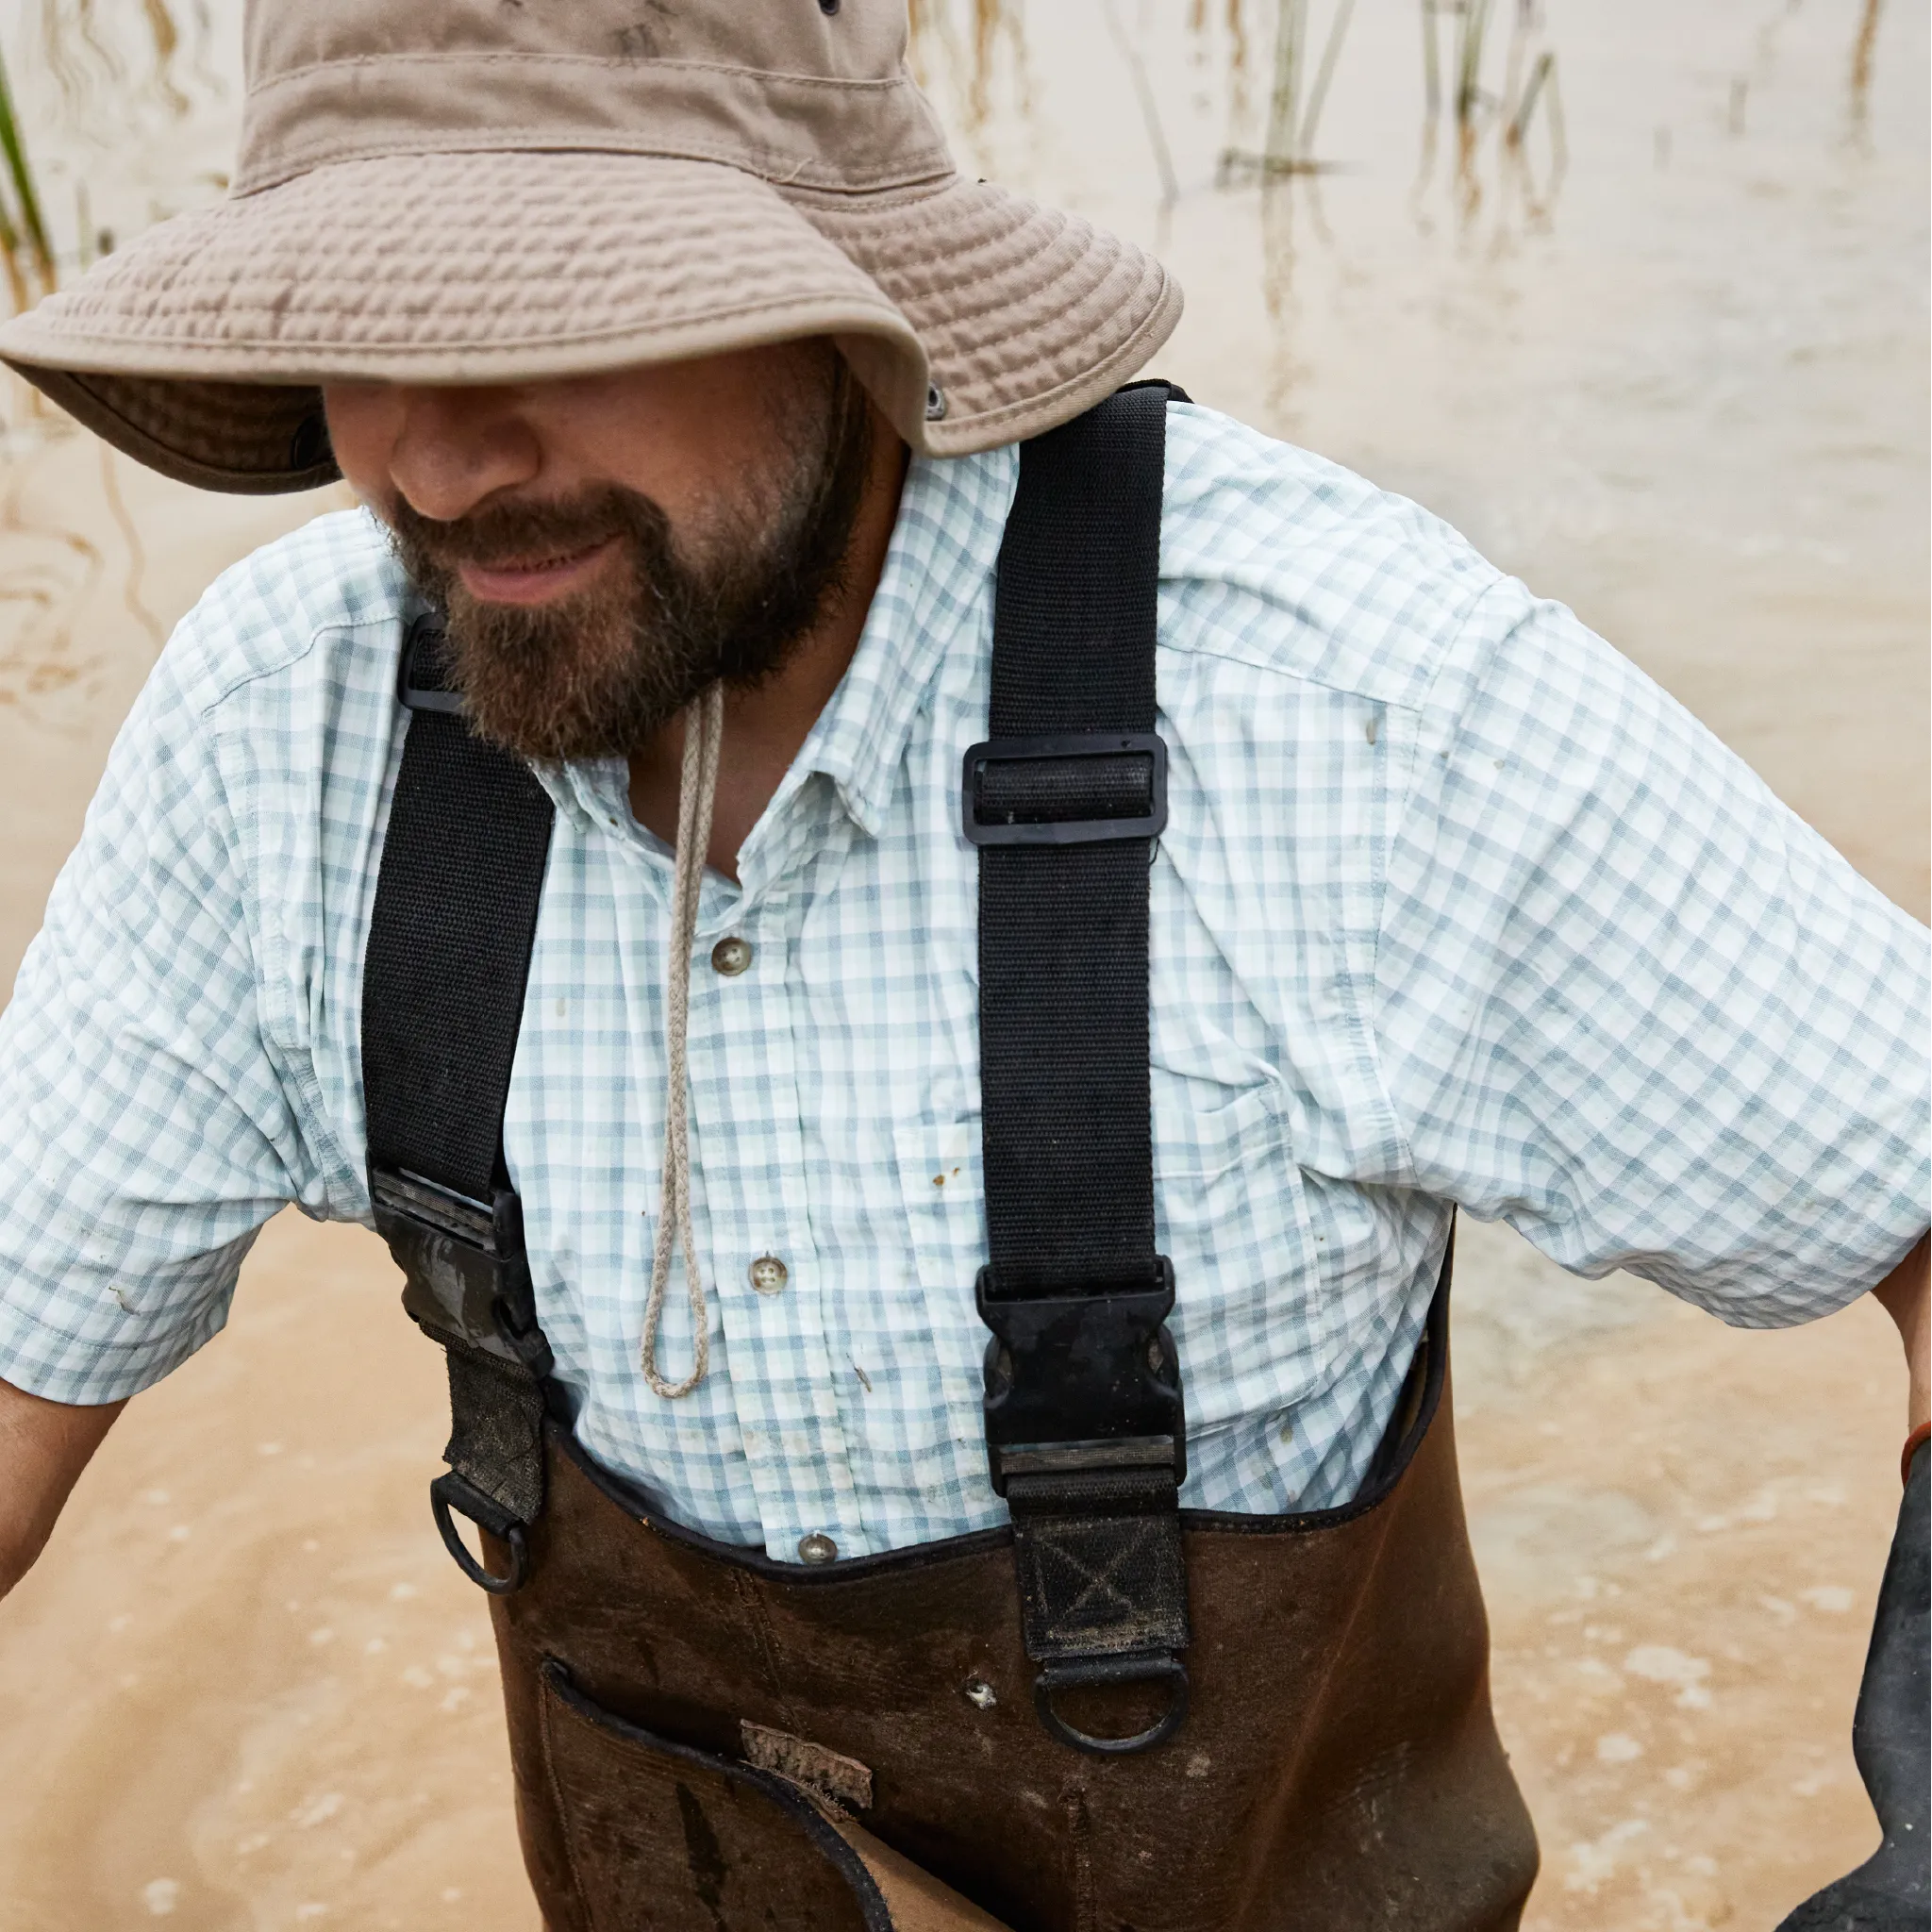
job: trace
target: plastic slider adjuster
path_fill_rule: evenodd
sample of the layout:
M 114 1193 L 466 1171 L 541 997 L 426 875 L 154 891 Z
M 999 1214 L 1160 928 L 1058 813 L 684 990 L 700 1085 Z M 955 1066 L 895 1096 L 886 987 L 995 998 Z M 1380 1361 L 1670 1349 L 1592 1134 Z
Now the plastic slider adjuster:
M 979 1314 L 993 1332 L 985 1361 L 985 1422 L 991 1479 L 1012 1511 L 1026 1648 L 1041 1666 L 1034 1685 L 1035 1709 L 1047 1731 L 1069 1747 L 1102 1757 L 1148 1751 L 1174 1735 L 1189 1708 L 1185 1587 L 1176 1508 L 1187 1462 L 1184 1402 L 1176 1350 L 1165 1324 L 1175 1298 L 1172 1264 L 1157 1256 L 1145 1285 L 1123 1284 L 1097 1292 L 1000 1299 L 991 1268 L 982 1269 L 975 1290 Z M 1095 1735 L 1066 1721 L 1055 1705 L 1062 1692 L 1141 1684 L 1164 1685 L 1166 1705 L 1153 1724 L 1126 1736 Z M 1088 1584 L 1125 1613 L 1108 1613 L 1094 1628 Z M 1071 1598 L 1059 1594 L 1067 1577 L 1075 1579 Z
M 443 618 L 433 612 L 421 615 L 411 623 L 399 654 L 396 694 L 399 704 L 408 710 L 462 714 L 467 708 L 463 696 L 440 681 L 447 675 L 442 654 L 447 636 Z
M 962 767 L 962 824 L 965 838 L 974 845 L 1058 845 L 1158 838 L 1167 824 L 1168 747 L 1157 733 L 1091 732 L 1020 739 L 997 739 L 974 744 L 965 753 Z
M 1170 1469 L 1176 1488 L 1186 1479 L 1186 1418 L 1176 1349 L 1165 1324 L 1176 1294 L 1172 1262 L 1165 1256 L 1154 1257 L 1153 1278 L 1145 1287 L 1036 1298 L 998 1299 L 991 1267 L 980 1269 L 974 1291 L 979 1315 L 993 1334 L 985 1356 L 985 1426 L 991 1485 L 1004 1497 L 1012 1476 L 1070 1476 L 1107 1471 Z
M 525 1242 L 520 1199 L 512 1189 L 497 1189 L 489 1204 L 473 1199 L 400 1168 L 371 1168 L 369 1182 L 375 1224 L 405 1276 L 403 1299 L 406 1311 L 436 1340 L 454 1339 L 522 1369 L 540 1382 L 550 1374 L 554 1360 L 538 1321 Z

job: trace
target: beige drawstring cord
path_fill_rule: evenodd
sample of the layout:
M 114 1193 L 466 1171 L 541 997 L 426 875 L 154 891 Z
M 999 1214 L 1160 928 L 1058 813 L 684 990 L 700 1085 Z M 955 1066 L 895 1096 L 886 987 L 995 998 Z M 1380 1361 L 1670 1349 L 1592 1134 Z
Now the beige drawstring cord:
M 691 1177 L 688 1123 L 688 1027 L 691 957 L 719 770 L 724 721 L 723 686 L 713 683 L 687 713 L 681 767 L 667 983 L 666 1119 L 661 1195 L 641 1352 L 641 1372 L 654 1394 L 673 1400 L 689 1394 L 704 1381 L 708 1368 L 708 1316 L 691 1214 Z M 690 1375 L 675 1384 L 663 1377 L 657 1361 L 658 1336 L 675 1243 L 682 1241 L 695 1344 Z

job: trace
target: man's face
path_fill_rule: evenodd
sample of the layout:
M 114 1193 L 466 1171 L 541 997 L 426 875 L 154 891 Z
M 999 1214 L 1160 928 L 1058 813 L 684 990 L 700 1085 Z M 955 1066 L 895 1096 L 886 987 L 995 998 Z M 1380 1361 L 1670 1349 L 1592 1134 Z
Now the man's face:
M 871 408 L 829 343 L 799 341 L 673 365 L 494 389 L 341 384 L 324 391 L 330 433 L 344 477 L 387 525 L 408 573 L 447 613 L 454 671 L 479 730 L 511 749 L 547 759 L 625 755 L 716 680 L 752 685 L 778 669 L 836 588 L 867 480 Z

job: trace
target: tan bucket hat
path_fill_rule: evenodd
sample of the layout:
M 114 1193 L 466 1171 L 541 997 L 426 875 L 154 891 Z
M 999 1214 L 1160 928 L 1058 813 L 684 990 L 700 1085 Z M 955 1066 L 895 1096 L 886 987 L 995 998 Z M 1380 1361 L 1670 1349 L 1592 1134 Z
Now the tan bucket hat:
M 1180 291 L 1157 260 L 1083 221 L 958 175 L 934 115 L 908 72 L 906 0 L 248 0 L 242 147 L 231 194 L 215 208 L 165 222 L 0 330 L 0 357 L 107 441 L 162 474 L 220 491 L 267 492 L 310 488 L 334 478 L 317 385 L 332 378 L 459 384 L 529 380 L 692 357 L 799 336 L 828 335 L 912 447 L 953 456 L 1036 434 L 1080 412 L 1136 373 L 1179 320 Z

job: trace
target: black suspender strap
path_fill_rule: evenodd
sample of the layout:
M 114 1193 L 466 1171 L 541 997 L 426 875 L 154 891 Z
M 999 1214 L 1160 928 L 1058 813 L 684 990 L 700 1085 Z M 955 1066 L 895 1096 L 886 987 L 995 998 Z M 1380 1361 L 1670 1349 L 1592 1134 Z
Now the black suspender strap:
M 376 1225 L 405 1274 L 404 1307 L 447 1353 L 453 1424 L 445 1474 L 431 1485 L 432 1508 L 446 1545 L 471 1578 L 498 1594 L 520 1585 L 527 1562 L 524 1532 L 542 1507 L 542 1427 L 551 1355 L 537 1320 L 519 1204 L 503 1162 L 502 1127 L 551 835 L 554 808 L 523 761 L 473 735 L 441 666 L 441 625 L 425 617 L 413 624 L 401 655 L 397 694 L 409 715 L 365 949 L 361 1034 L 371 1194 Z M 454 1509 L 505 1541 L 512 1559 L 507 1574 L 489 1573 L 468 1553 L 450 1518 Z
M 1149 1069 L 1149 864 L 1166 816 L 1166 753 L 1156 728 L 1155 641 L 1168 385 L 1135 385 L 1074 421 L 1026 444 L 998 565 L 989 740 L 965 755 L 962 808 L 966 836 L 980 848 L 979 959 L 983 1148 L 990 1258 L 977 1286 L 979 1310 L 994 1336 L 987 1356 L 986 1427 L 992 1482 L 1010 1506 L 1027 1653 L 1041 1666 L 1035 1699 L 1046 1726 L 1069 1744 L 1108 1754 L 1144 1749 L 1170 1736 L 1184 1715 L 1189 1623 L 1178 1512 L 1186 1438 L 1178 1363 L 1164 1323 L 1175 1293 L 1170 1263 L 1155 1252 Z M 1092 1737 L 1064 1722 L 1055 1698 L 1077 1687 L 1143 1681 L 1168 1685 L 1165 1714 L 1134 1737 Z

